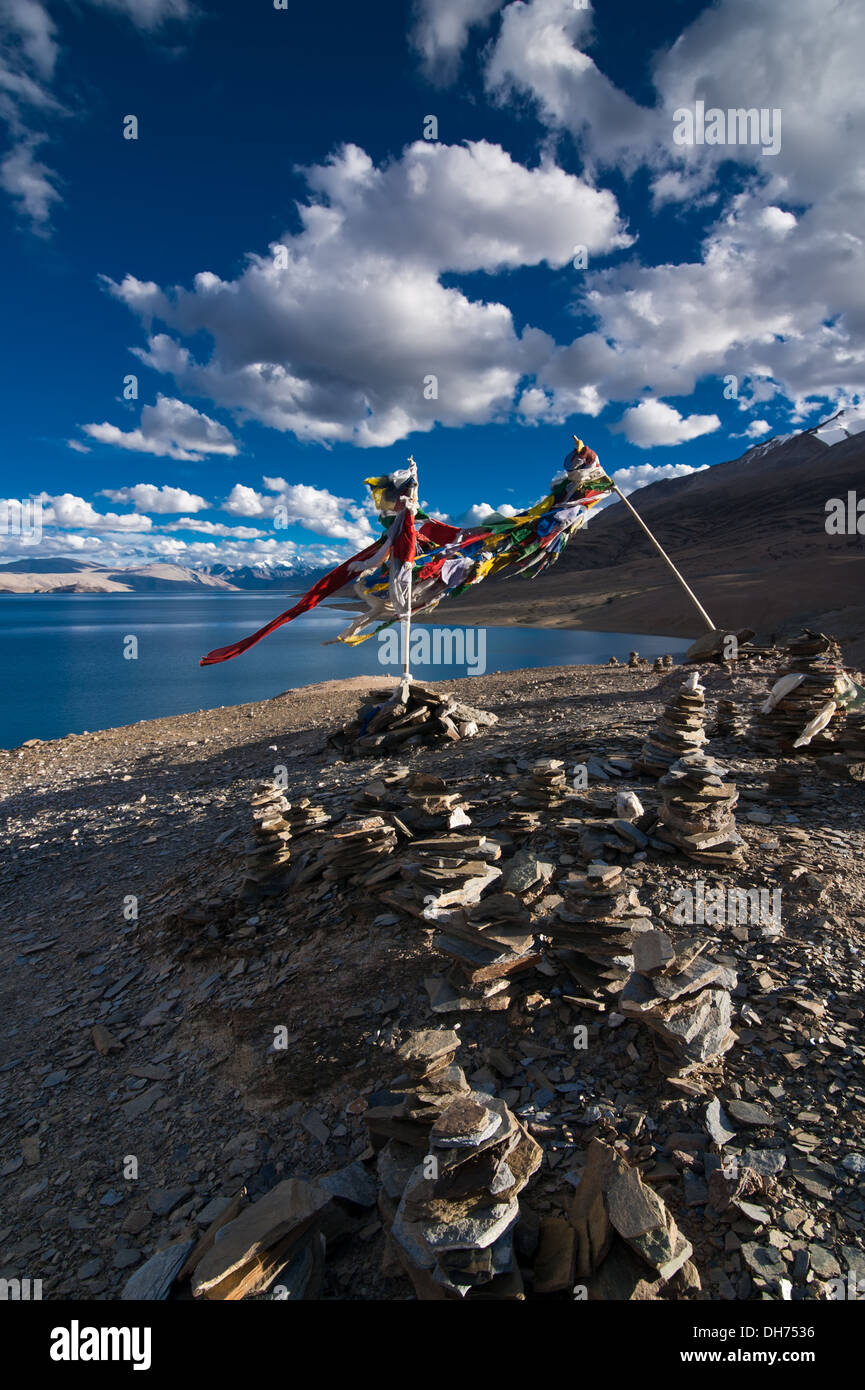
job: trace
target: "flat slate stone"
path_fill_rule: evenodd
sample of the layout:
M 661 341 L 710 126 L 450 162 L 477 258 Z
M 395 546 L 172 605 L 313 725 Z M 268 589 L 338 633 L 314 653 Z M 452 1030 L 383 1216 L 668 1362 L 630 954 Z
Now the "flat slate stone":
M 129 1278 L 120 1297 L 125 1301 L 160 1301 L 166 1299 L 173 1283 L 195 1243 L 192 1239 L 168 1245 L 156 1253 Z
M 736 1137 L 736 1132 L 718 1099 L 713 1099 L 706 1108 L 705 1125 L 707 1132 L 714 1143 L 721 1147 Z
M 431 1129 L 431 1142 L 435 1147 L 474 1148 L 497 1133 L 502 1125 L 502 1116 L 478 1099 L 475 1092 L 456 1100 L 444 1110 Z
M 775 1127 L 775 1120 L 772 1114 L 762 1106 L 748 1102 L 734 1099 L 727 1103 L 727 1108 L 730 1116 L 739 1124 L 752 1127 Z
M 356 1161 L 343 1168 L 318 1180 L 318 1185 L 332 1195 L 355 1205 L 366 1208 L 374 1206 L 377 1198 L 378 1186 L 375 1178 L 361 1161 Z
M 211 1250 L 204 1256 L 193 1277 L 193 1294 L 199 1296 L 252 1261 L 256 1256 L 292 1232 L 309 1224 L 332 1199 L 330 1193 L 301 1180 L 287 1179 L 246 1209 L 223 1229 Z

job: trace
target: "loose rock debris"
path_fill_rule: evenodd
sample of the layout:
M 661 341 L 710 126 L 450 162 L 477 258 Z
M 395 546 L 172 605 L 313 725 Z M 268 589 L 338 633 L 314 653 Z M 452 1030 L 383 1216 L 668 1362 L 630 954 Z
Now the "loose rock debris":
M 304 691 L 249 711 L 211 711 L 129 730 L 31 748 L 2 761 L 14 855 L 0 867 L 1 900 L 12 909 L 0 983 L 4 1054 L 0 1076 L 0 1273 L 44 1278 L 46 1297 L 129 1298 L 536 1298 L 825 1299 L 865 1270 L 862 1002 L 862 787 L 799 752 L 780 766 L 732 736 L 708 745 L 722 786 L 735 786 L 744 865 L 695 860 L 660 837 L 666 790 L 635 771 L 657 699 L 651 672 L 575 669 L 477 678 L 469 698 L 495 710 L 500 722 L 464 745 L 414 746 L 363 770 L 321 758 L 320 720 L 346 721 L 352 696 L 323 708 Z M 401 1069 L 419 1082 L 399 1048 L 419 1029 L 456 1036 L 468 1112 L 440 1132 L 376 1134 L 364 1121 Z M 684 921 L 671 902 L 700 903 L 733 890 L 781 892 L 780 928 L 733 914 Z M 537 1147 L 542 1159 L 517 1193 L 491 1191 L 505 1173 L 483 1155 L 514 1133 L 502 1106 Z M 588 784 L 534 807 L 515 807 L 519 787 L 544 760 L 589 767 Z M 625 897 L 625 917 L 561 914 L 589 899 L 581 880 L 603 881 L 607 898 Z M 430 1192 L 424 1160 L 445 1157 L 439 1176 L 467 1166 L 484 1186 Z M 733 675 L 736 707 L 744 714 L 765 698 L 765 670 Z M 404 1196 L 407 1227 L 423 1227 L 426 1254 L 397 1246 L 392 1224 Z M 732 688 L 722 668 L 700 667 L 709 712 Z M 214 1228 L 246 1218 L 261 1234 L 238 1227 L 216 1266 Z M 252 848 L 268 845 L 257 866 L 241 844 L 255 795 Z M 129 777 L 115 818 L 105 796 Z M 124 1179 L 121 1160 L 137 1155 L 139 1179 Z M 426 1100 L 424 1124 L 449 1107 Z M 139 918 L 122 916 L 129 893 L 137 898 Z M 279 762 L 290 774 L 263 785 Z M 275 856 L 274 874 L 250 875 Z

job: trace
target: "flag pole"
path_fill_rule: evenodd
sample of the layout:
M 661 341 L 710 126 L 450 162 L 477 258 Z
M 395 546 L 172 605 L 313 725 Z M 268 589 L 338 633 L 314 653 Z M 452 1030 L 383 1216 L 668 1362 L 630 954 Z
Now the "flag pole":
M 401 683 L 406 686 L 410 684 L 412 680 L 410 665 L 410 644 L 412 603 L 413 565 L 407 580 L 407 592 L 406 609 L 402 619 L 403 639 L 403 673 Z M 413 456 L 409 456 L 408 461 L 413 480 L 411 489 L 406 500 L 405 507 L 414 517 L 418 508 L 418 489 L 417 466 Z
M 716 631 L 716 626 L 687 583 L 682 575 L 631 504 L 614 482 L 613 489 L 629 510 L 689 597 L 697 609 L 709 630 Z
M 716 626 L 670 558 L 618 486 L 613 481 L 613 490 L 624 503 L 691 600 L 699 612 L 707 627 L 711 631 L 717 631 Z M 579 443 L 578 437 L 574 435 L 575 442 Z

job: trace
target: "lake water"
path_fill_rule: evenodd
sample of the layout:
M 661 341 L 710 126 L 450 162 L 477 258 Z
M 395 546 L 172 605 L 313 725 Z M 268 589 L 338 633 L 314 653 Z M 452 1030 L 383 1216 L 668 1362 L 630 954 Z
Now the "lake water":
M 285 626 L 234 661 L 201 669 L 199 657 L 251 632 L 291 605 L 293 596 L 275 593 L 200 596 L 0 595 L 0 747 L 13 748 L 32 736 L 45 739 L 130 724 L 142 720 L 264 699 L 294 687 L 353 675 L 394 674 L 397 668 L 379 662 L 380 643 L 376 637 L 356 648 L 320 645 L 335 636 L 350 620 L 345 611 L 322 607 Z M 612 654 L 622 661 L 634 647 L 644 656 L 682 653 L 690 643 L 685 639 L 514 627 L 485 628 L 485 673 L 531 667 L 606 662 Z M 439 680 L 472 674 L 465 664 L 416 665 L 414 672 L 419 679 Z M 468 658 L 479 656 L 474 630 L 451 627 L 443 612 L 439 627 L 466 634 Z M 131 636 L 137 640 L 137 660 L 123 657 Z

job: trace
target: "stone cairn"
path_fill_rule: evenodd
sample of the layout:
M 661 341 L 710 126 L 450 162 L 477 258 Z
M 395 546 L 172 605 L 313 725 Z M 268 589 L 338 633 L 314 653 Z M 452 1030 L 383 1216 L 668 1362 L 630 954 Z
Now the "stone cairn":
M 557 829 L 562 836 L 578 839 L 580 856 L 585 862 L 630 863 L 635 855 L 642 853 L 652 845 L 651 832 L 658 819 L 654 812 L 645 810 L 634 793 L 619 791 L 616 798 L 616 815 L 604 818 L 560 819 Z
M 408 1275 L 420 1300 L 456 1300 L 467 1298 L 523 1299 L 523 1283 L 514 1250 L 514 1231 L 520 1215 L 519 1195 L 541 1164 L 542 1150 L 503 1101 L 479 1091 L 472 1091 L 455 1059 L 460 1040 L 452 1030 L 428 1030 L 412 1034 L 397 1053 L 406 1070 L 387 1091 L 371 1095 L 365 1117 L 376 1156 L 381 1187 L 379 1207 L 388 1238 L 386 1261 Z
M 405 747 L 446 743 L 476 736 L 481 728 L 489 728 L 498 722 L 498 716 L 461 703 L 451 695 L 440 694 L 413 681 L 402 681 L 394 689 L 372 692 L 369 703 L 363 705 L 355 719 L 328 739 L 328 745 L 344 756 L 352 757 L 389 754 Z
M 382 861 L 391 857 L 397 846 L 397 831 L 381 816 L 347 816 L 328 829 L 326 835 L 310 837 L 311 841 L 296 860 L 289 878 L 289 885 L 293 890 L 316 880 L 340 885 L 363 886 L 376 882 L 381 872 Z
M 531 835 L 540 828 L 540 817 L 537 812 L 516 808 L 510 810 L 502 822 L 502 827 L 510 836 L 518 838 Z
M 289 803 L 281 790 L 272 783 L 266 783 L 259 788 L 252 798 L 252 834 L 244 845 L 245 873 L 240 895 L 248 901 L 277 891 L 287 871 L 290 859 L 289 841 L 290 829 L 283 813 L 289 810 Z
M 705 691 L 699 680 L 699 673 L 692 670 L 671 702 L 665 706 L 644 744 L 639 761 L 639 771 L 659 778 L 678 759 L 701 748 L 707 740 L 705 729 Z
M 320 849 L 318 859 L 324 881 L 347 881 L 354 885 L 365 885 L 371 872 L 378 868 L 382 857 L 393 853 L 397 845 L 396 830 L 379 816 L 345 818 L 331 832 L 326 843 Z
M 453 961 L 447 975 L 425 980 L 432 1010 L 441 1014 L 462 1011 L 504 1012 L 513 1001 L 512 980 L 542 962 L 542 953 L 535 941 L 536 924 L 532 909 L 543 899 L 555 866 L 523 852 L 512 859 L 504 881 L 504 890 L 486 895 L 473 905 L 448 910 L 440 908 L 439 901 L 428 906 L 423 915 L 435 929 L 431 948 Z
M 672 655 L 667 654 L 654 659 L 652 668 L 655 673 L 661 673 L 674 667 L 674 661 Z
M 603 863 L 589 864 L 585 873 L 568 878 L 558 885 L 562 899 L 543 931 L 551 941 L 557 955 L 580 985 L 594 993 L 618 994 L 633 968 L 633 947 L 636 936 L 650 928 L 651 911 L 640 904 L 636 888 L 629 887 L 625 873 L 620 866 Z
M 717 701 L 715 720 L 712 733 L 719 738 L 736 736 L 739 731 L 738 710 L 734 700 L 723 698 Z
M 618 1006 L 622 1013 L 649 1027 L 655 1035 L 660 1060 L 665 1067 L 675 1070 L 689 1069 L 712 1062 L 724 1054 L 737 1040 L 732 1028 L 732 1009 L 730 993 L 738 985 L 735 972 L 720 962 L 705 958 L 708 940 L 694 939 L 673 944 L 666 932 L 652 929 L 635 938 L 633 955 L 634 969 L 619 997 Z
M 659 814 L 659 824 L 653 833 L 653 845 L 674 847 L 696 862 L 721 866 L 741 864 L 744 856 L 744 843 L 736 828 L 734 809 L 739 798 L 735 784 L 726 780 L 729 772 L 701 752 L 694 752 L 674 763 L 659 783 L 663 799 Z
M 305 837 L 331 823 L 331 817 L 322 807 L 314 806 L 306 796 L 292 803 L 274 782 L 261 784 L 251 801 L 253 833 L 245 845 L 245 873 L 240 896 L 248 900 L 276 893 L 284 887 L 291 868 L 292 855 L 289 840 L 304 842 Z
M 555 809 L 562 804 L 570 792 L 562 760 L 551 758 L 544 758 L 533 763 L 527 775 L 518 780 L 512 804 L 516 809 L 534 811 Z
M 844 726 L 845 712 L 834 700 L 844 676 L 840 650 L 834 639 L 821 633 L 806 630 L 786 646 L 787 660 L 753 722 L 751 738 L 758 748 L 776 755 L 795 753 L 804 746 L 812 753 L 832 752 L 835 748 L 834 737 Z

